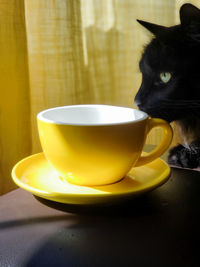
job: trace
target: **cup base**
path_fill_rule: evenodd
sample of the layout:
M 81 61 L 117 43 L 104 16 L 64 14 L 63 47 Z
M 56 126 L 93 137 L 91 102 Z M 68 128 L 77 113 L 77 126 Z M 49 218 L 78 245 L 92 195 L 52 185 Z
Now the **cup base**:
M 63 176 L 59 175 L 59 179 L 63 182 L 67 184 L 69 184 L 86 187 L 97 187 L 109 185 L 115 184 L 120 182 L 127 176 L 123 176 L 122 178 L 116 180 L 116 181 L 108 183 L 98 184 L 82 184 L 74 182 L 73 183 L 70 179 L 62 177 Z

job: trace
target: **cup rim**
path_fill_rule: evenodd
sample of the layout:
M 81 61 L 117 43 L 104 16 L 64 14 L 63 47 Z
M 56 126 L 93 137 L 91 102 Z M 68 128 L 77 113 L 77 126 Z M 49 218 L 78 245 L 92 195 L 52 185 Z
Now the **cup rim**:
M 77 105 L 71 105 L 59 106 L 43 110 L 37 114 L 37 119 L 44 122 L 53 124 L 58 125 L 64 125 L 83 126 L 103 126 L 122 125 L 133 124 L 138 122 L 141 121 L 145 120 L 149 117 L 148 114 L 143 111 L 133 108 L 128 107 L 111 105 L 97 104 L 81 104 Z M 136 119 L 125 121 L 114 122 L 98 123 L 81 123 L 63 122 L 50 119 L 44 117 L 44 114 L 48 112 L 53 110 L 64 109 L 76 108 L 77 107 L 106 107 L 119 108 L 133 110 L 143 115 L 142 116 L 142 117 L 138 119 Z

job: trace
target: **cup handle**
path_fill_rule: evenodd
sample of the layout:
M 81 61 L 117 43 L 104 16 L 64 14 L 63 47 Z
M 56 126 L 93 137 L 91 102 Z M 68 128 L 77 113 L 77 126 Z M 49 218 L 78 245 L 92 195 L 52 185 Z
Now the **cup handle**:
M 162 155 L 167 149 L 172 141 L 173 135 L 172 127 L 164 120 L 156 118 L 149 118 L 147 124 L 147 135 L 151 130 L 152 128 L 157 127 L 162 127 L 164 131 L 162 139 L 160 144 L 151 152 L 146 155 L 140 157 L 136 163 L 135 166 L 136 167 L 147 164 L 148 163 L 154 160 Z

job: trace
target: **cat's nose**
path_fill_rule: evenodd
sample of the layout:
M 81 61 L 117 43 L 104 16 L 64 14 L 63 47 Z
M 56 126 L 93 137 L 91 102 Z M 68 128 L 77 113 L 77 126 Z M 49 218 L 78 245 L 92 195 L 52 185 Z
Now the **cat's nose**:
M 135 98 L 134 102 L 137 106 L 141 105 L 141 101 L 139 99 Z

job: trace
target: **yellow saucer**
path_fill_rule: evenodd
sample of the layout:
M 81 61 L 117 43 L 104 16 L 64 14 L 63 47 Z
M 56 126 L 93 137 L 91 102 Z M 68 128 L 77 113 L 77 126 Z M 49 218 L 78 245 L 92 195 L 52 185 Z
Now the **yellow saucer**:
M 88 204 L 107 203 L 132 197 L 154 189 L 165 182 L 169 178 L 170 172 L 170 168 L 163 160 L 159 159 L 143 166 L 132 169 L 127 176 L 120 181 L 111 185 L 97 186 L 91 187 L 74 185 L 62 180 L 46 159 L 43 153 L 39 153 L 28 157 L 22 160 L 16 164 L 12 171 L 12 176 L 15 183 L 20 187 L 40 197 L 58 202 L 72 204 Z

